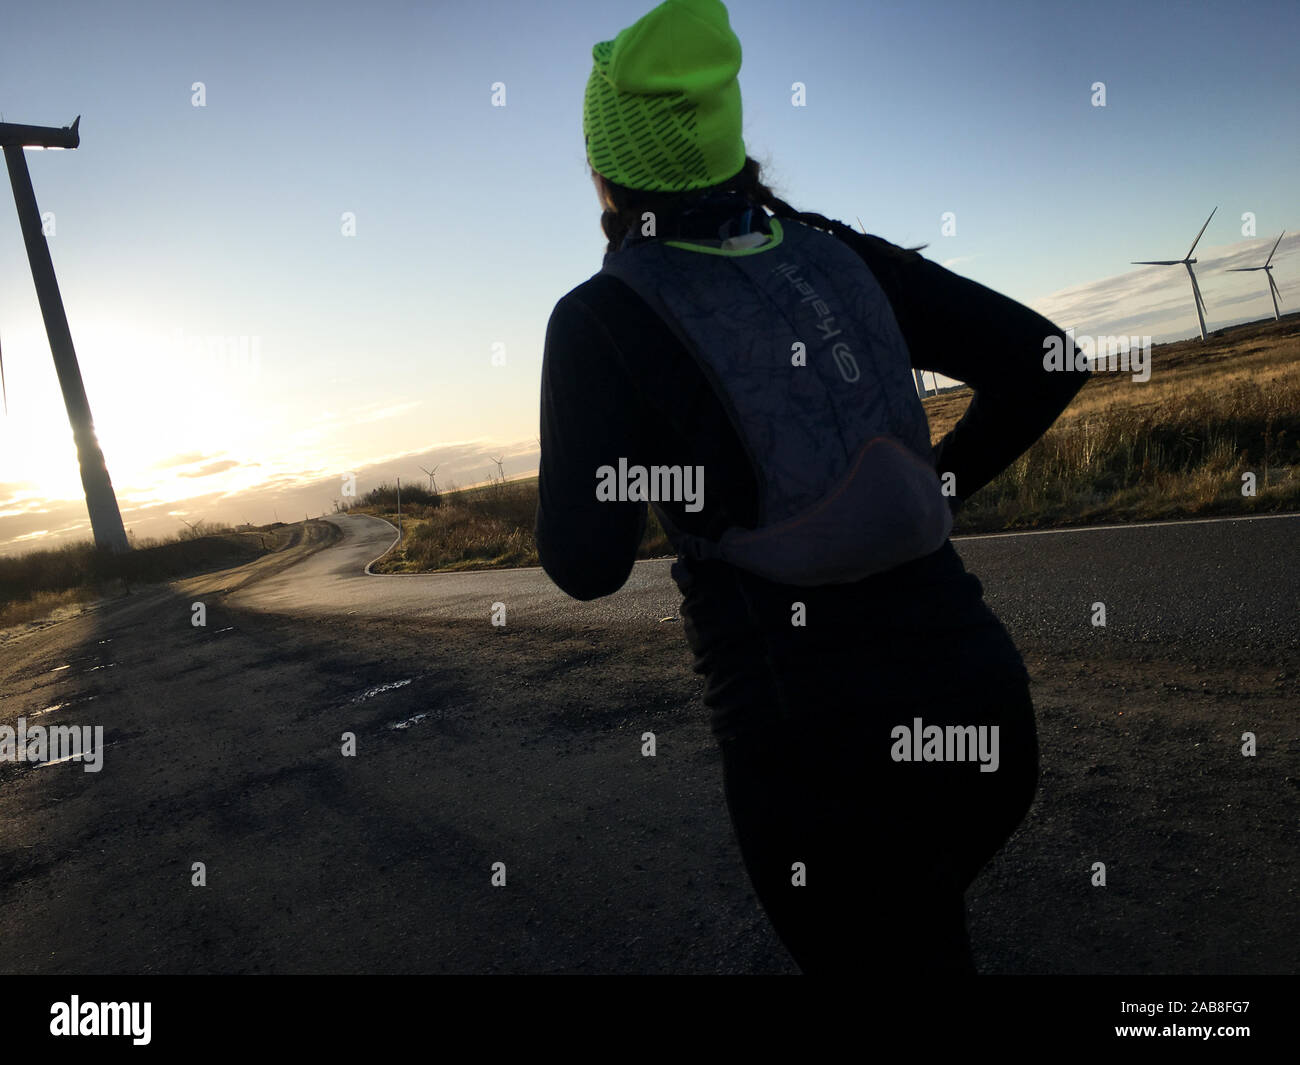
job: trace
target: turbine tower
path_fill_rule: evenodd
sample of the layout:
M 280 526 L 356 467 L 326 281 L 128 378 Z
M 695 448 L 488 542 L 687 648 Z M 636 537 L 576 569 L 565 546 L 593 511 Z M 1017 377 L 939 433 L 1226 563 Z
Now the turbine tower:
M 69 127 L 57 128 L 0 123 L 0 137 L 39 303 L 76 447 L 88 512 L 96 547 L 114 552 L 128 552 L 129 547 L 115 494 L 94 429 L 93 421 L 24 153 L 25 148 L 76 149 L 79 144 L 79 115 Z
M 1132 261 L 1132 265 L 1185 265 L 1194 295 L 1200 329 L 1200 336 L 1203 342 L 1206 338 L 1206 330 L 1204 314 L 1204 304 L 1192 267 L 1198 260 L 1191 257 L 1196 246 L 1217 209 L 1217 205 L 1198 234 L 1186 256 L 1180 260 L 1150 261 Z
M 1278 305 L 1279 301 L 1279 292 L 1271 273 L 1271 260 L 1285 232 L 1284 230 L 1275 243 L 1264 265 L 1250 268 L 1230 268 L 1229 272 L 1249 272 L 1262 270 L 1266 272 L 1273 301 L 1275 320 L 1280 320 Z

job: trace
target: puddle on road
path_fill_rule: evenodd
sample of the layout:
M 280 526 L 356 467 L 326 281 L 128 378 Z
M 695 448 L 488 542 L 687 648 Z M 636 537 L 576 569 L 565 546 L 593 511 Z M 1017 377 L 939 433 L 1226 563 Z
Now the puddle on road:
M 459 703 L 445 706 L 434 706 L 427 710 L 421 711 L 403 719 L 389 722 L 384 726 L 387 730 L 403 731 L 423 722 L 444 719 L 453 711 L 469 708 L 471 703 Z M 383 694 L 406 687 L 424 675 L 390 682 L 371 687 L 349 700 L 353 705 Z M 407 704 L 415 700 L 406 698 Z
M 229 626 L 215 631 L 213 634 L 214 635 L 234 630 L 235 626 Z
M 32 769 L 56 765 L 74 761 L 83 761 L 85 754 L 71 754 L 57 759 L 43 762 L 29 762 L 26 767 Z M 100 764 L 102 769 L 102 760 L 103 752 L 110 746 L 114 746 L 119 741 L 110 741 L 102 744 L 98 749 L 101 760 Z
M 42 716 L 52 712 L 58 711 L 74 705 L 79 705 L 97 698 L 94 694 L 80 696 L 75 696 L 67 700 L 53 704 L 27 715 L 30 719 Z
M 9 759 L 0 764 L 0 771 L 6 771 L 22 773 L 41 768 L 76 761 L 84 761 L 87 752 L 69 754 L 56 759 L 44 761 L 34 761 L 28 756 L 37 748 L 33 745 L 29 745 L 18 757 Z M 121 740 L 108 740 L 98 746 L 97 752 L 100 759 L 101 769 L 103 755 L 107 748 L 119 744 Z
M 111 668 L 115 667 L 117 663 L 112 663 L 97 665 L 89 668 L 86 672 L 92 672 L 103 669 Z
M 32 719 L 64 708 L 69 705 L 67 702 L 59 702 L 38 710 L 29 715 Z
M 84 754 L 73 754 L 54 760 L 43 762 L 30 763 L 30 768 L 40 768 L 48 766 L 56 765 L 72 761 L 83 761 Z M 104 747 L 109 746 L 106 743 Z
M 366 690 L 352 699 L 352 703 L 358 703 L 383 693 L 403 687 L 411 684 L 414 678 L 409 678 L 375 686 Z
M 72 668 L 71 667 L 71 663 L 52 668 L 49 672 L 56 672 Z
M 443 707 L 437 707 L 428 711 L 421 712 L 403 721 L 389 723 L 386 727 L 391 730 L 403 730 L 429 718 L 444 719 L 451 711 L 469 708 L 470 703 L 462 703 Z
M 74 755 L 69 755 L 59 759 L 52 761 L 31 763 L 31 768 L 39 768 L 71 761 L 75 759 L 79 761 L 83 759 L 83 755 L 78 754 Z

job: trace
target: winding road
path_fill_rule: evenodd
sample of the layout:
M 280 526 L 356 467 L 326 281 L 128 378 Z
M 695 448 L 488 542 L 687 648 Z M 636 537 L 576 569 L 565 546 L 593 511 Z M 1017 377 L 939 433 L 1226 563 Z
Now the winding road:
M 1092 602 L 1106 602 L 1111 635 L 1162 644 L 1215 643 L 1261 652 L 1300 649 L 1300 514 L 1263 517 L 1095 527 L 953 538 L 965 565 L 985 582 L 989 600 L 1015 635 L 1075 641 L 1090 622 Z M 327 519 L 343 531 L 342 542 L 238 594 L 233 602 L 270 612 L 353 614 L 381 617 L 483 618 L 493 601 L 508 601 L 512 616 L 542 624 L 579 622 L 608 626 L 655 622 L 676 612 L 681 598 L 668 572 L 668 559 L 637 562 L 625 586 L 615 595 L 590 602 L 572 600 L 553 585 L 540 568 L 419 575 L 367 575 L 367 566 L 393 545 L 395 529 L 383 520 L 361 515 Z

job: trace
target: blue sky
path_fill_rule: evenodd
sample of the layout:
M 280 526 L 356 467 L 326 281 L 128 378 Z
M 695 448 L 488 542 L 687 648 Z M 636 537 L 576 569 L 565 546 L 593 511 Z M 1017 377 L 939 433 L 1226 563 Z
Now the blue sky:
M 507 475 L 535 470 L 542 343 L 554 301 L 600 268 L 603 240 L 581 140 L 581 104 L 593 42 L 611 38 L 654 5 L 620 2 L 421 4 L 377 1 L 363 6 L 295 3 L 48 3 L 12 7 L 0 45 L 0 109 L 6 121 L 59 126 L 82 114 L 80 151 L 26 153 L 42 212 L 53 212 L 52 251 L 99 434 L 128 525 L 147 537 L 177 530 L 180 518 L 258 522 L 329 510 L 345 472 L 358 472 L 358 487 L 439 462 L 439 483 L 481 481 L 503 453 Z M 1218 209 L 1196 252 L 1210 328 L 1272 313 L 1260 274 L 1225 274 L 1225 266 L 1259 264 L 1280 231 L 1289 231 L 1274 260 L 1286 311 L 1300 303 L 1297 4 L 782 3 L 737 1 L 728 7 L 745 55 L 740 75 L 747 145 L 788 202 L 852 222 L 899 244 L 929 243 L 925 255 L 1084 332 L 1189 337 L 1197 327 L 1184 271 L 1128 266 L 1130 259 L 1181 258 L 1212 208 Z M 14 210 L 0 203 L 0 328 L 10 412 L 0 420 L 0 552 L 88 534 L 75 458 Z M 491 106 L 492 83 L 506 84 L 506 107 Z M 1107 107 L 1090 105 L 1095 81 L 1105 82 Z M 805 83 L 807 107 L 791 106 L 794 81 Z M 944 212 L 956 214 L 956 235 L 940 235 Z M 1243 236 L 1242 213 L 1254 212 L 1257 236 Z M 341 235 L 343 212 L 355 214 L 356 236 Z M 227 355 L 204 351 L 210 338 L 232 344 Z M 205 107 L 192 106 L 193 82 L 205 84 Z

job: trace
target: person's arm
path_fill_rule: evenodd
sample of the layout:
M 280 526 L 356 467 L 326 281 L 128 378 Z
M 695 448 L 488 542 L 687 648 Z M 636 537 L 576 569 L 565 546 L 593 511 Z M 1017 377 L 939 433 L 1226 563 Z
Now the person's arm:
M 640 424 L 633 400 L 636 394 L 606 330 L 581 301 L 570 294 L 557 304 L 548 323 L 541 380 L 541 450 L 535 536 L 541 566 L 558 587 L 577 600 L 590 600 L 616 592 L 628 578 L 645 528 L 647 507 L 645 502 L 599 501 L 596 496 L 597 470 L 606 464 L 617 469 L 619 457 L 627 458 L 639 452 Z
M 909 348 L 914 368 L 933 371 L 969 384 L 975 393 L 962 419 L 935 447 L 937 472 L 954 474 L 957 501 L 964 501 L 998 476 L 1046 432 L 1086 382 L 1090 371 L 1047 371 L 1043 364 L 1046 338 L 1059 337 L 1071 365 L 1075 348 L 1063 330 L 1026 306 L 877 237 L 866 236 L 852 242 L 886 291 Z

